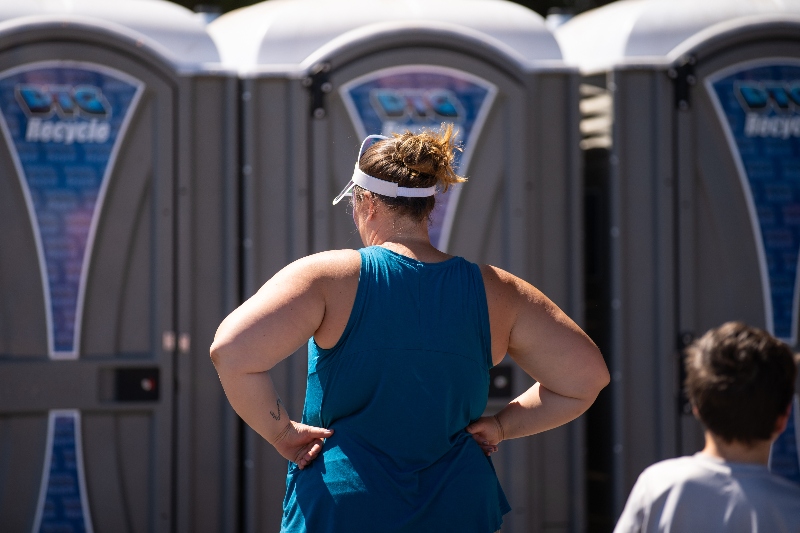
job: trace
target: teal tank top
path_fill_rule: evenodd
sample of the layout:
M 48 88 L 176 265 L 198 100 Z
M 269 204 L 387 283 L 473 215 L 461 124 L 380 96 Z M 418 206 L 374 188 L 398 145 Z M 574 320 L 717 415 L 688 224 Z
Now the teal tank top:
M 362 248 L 358 289 L 349 320 L 340 340 L 330 349 L 321 349 L 311 338 L 308 345 L 308 381 L 302 423 L 336 430 L 315 461 L 303 470 L 290 462 L 283 508 L 282 532 L 341 533 L 460 532 L 491 533 L 500 529 L 503 515 L 511 510 L 490 461 L 464 427 L 481 416 L 487 404 L 491 350 L 489 319 L 484 285 L 479 267 L 457 256 L 441 263 L 423 263 L 380 247 Z

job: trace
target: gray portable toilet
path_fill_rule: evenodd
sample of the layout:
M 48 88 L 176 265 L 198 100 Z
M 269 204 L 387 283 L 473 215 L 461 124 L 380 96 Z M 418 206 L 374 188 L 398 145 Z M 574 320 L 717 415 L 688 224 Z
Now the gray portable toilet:
M 0 245 L 0 518 L 3 531 L 234 531 L 236 516 L 236 422 L 223 396 L 207 352 L 217 324 L 236 302 L 236 78 L 219 71 L 219 56 L 200 19 L 186 9 L 162 0 L 17 2 L 0 1 Z
M 645 467 L 664 458 L 693 453 L 702 448 L 703 435 L 682 394 L 682 350 L 691 340 L 725 321 L 738 319 L 766 329 L 797 348 L 798 300 L 797 267 L 800 196 L 800 1 L 744 1 L 624 0 L 578 16 L 555 31 L 567 61 L 581 68 L 582 145 L 586 164 L 587 201 L 595 207 L 585 235 L 597 248 L 596 278 L 587 284 L 587 292 L 597 297 L 598 310 L 586 313 L 599 316 L 612 365 L 611 407 L 588 438 L 606 442 L 607 455 L 588 494 L 602 509 L 604 497 L 612 496 L 598 516 L 597 531 L 613 525 L 637 476 Z M 772 469 L 800 481 L 794 424 L 773 448 Z
M 439 248 L 475 261 L 495 264 L 533 282 L 580 323 L 582 311 L 577 71 L 565 67 L 555 40 L 538 14 L 510 2 L 491 0 L 375 1 L 271 0 L 221 16 L 208 26 L 226 66 L 238 69 L 242 78 L 243 156 L 244 284 L 246 297 L 291 260 L 320 250 L 362 247 L 345 204 L 333 207 L 330 202 L 349 180 L 360 143 L 366 135 L 456 123 L 464 146 L 459 169 L 470 182 L 448 194 L 433 217 L 432 240 Z M 579 531 L 583 529 L 583 434 L 581 420 L 538 436 L 504 443 L 494 462 L 514 509 L 505 519 L 503 531 Z M 246 531 L 272 531 L 280 522 L 287 464 L 266 443 L 249 431 L 246 444 Z M 291 414 L 301 416 L 307 367 L 304 348 L 275 369 L 275 380 Z M 533 383 L 507 361 L 494 370 L 489 410 L 495 411 Z

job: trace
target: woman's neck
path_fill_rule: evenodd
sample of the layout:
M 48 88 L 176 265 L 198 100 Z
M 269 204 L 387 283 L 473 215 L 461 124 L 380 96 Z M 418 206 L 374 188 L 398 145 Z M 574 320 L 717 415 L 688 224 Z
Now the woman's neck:
M 390 241 L 383 242 L 380 246 L 399 254 L 423 262 L 428 262 L 432 263 L 444 261 L 451 258 L 452 256 L 442 252 L 435 248 L 429 240 L 425 242 L 411 241 L 398 242 Z
M 363 240 L 366 246 L 381 246 L 399 254 L 424 262 L 439 262 L 450 258 L 451 256 L 440 251 L 434 247 L 430 241 L 427 220 L 417 222 L 406 217 L 384 217 L 379 222 L 370 226 Z

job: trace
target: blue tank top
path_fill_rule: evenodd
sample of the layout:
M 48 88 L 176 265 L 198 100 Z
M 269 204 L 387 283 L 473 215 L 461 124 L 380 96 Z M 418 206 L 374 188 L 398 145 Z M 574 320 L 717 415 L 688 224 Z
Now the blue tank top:
M 308 349 L 308 377 L 303 423 L 336 430 L 314 462 L 302 471 L 290 462 L 283 511 L 282 532 L 342 533 L 459 532 L 491 533 L 501 529 L 502 515 L 511 510 L 490 461 L 464 428 L 482 415 L 487 403 L 491 357 L 490 329 L 485 291 L 479 267 L 457 256 L 441 263 L 423 263 L 380 247 L 362 248 L 358 289 L 349 320 L 340 340 L 330 349 L 321 349 L 311 338 Z

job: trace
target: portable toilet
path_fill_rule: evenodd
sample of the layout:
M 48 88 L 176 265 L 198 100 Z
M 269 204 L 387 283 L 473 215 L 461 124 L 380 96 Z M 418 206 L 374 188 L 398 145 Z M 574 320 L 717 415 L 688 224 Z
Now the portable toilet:
M 200 19 L 187 9 L 161 0 L 77 0 L 24 2 L 3 0 L 0 4 L 0 179 L 0 387 L 0 520 L 3 531 L 234 531 L 236 515 L 236 470 L 229 465 L 235 452 L 236 425 L 207 354 L 216 326 L 236 302 L 235 232 L 236 168 L 236 78 L 220 72 L 218 54 Z
M 360 143 L 367 134 L 387 134 L 455 122 L 463 148 L 459 168 L 470 180 L 441 198 L 430 229 L 435 246 L 473 261 L 495 264 L 534 283 L 580 323 L 582 314 L 581 259 L 581 203 L 578 137 L 577 70 L 565 67 L 555 40 L 539 15 L 511 2 L 491 0 L 377 0 L 272 0 L 223 15 L 208 26 L 226 67 L 238 69 L 242 82 L 244 285 L 247 297 L 288 262 L 319 250 L 362 247 L 345 203 L 334 207 L 332 200 L 350 179 Z M 583 530 L 583 423 L 579 421 L 531 438 L 504 442 L 494 462 L 513 509 L 505 518 L 503 532 Z M 287 462 L 251 431 L 245 446 L 246 531 L 271 531 L 280 523 Z M 276 367 L 273 376 L 292 416 L 299 417 L 303 407 L 307 363 L 304 349 Z M 489 410 L 495 412 L 534 382 L 507 361 L 492 370 Z
M 598 263 L 586 269 L 597 275 L 586 285 L 599 307 L 586 313 L 597 317 L 612 367 L 611 403 L 603 421 L 590 422 L 589 436 L 608 452 L 598 460 L 590 482 L 589 503 L 598 512 L 597 532 L 614 524 L 640 471 L 659 460 L 701 450 L 704 436 L 682 393 L 682 350 L 698 335 L 729 320 L 740 320 L 768 330 L 797 349 L 798 299 L 797 271 L 800 195 L 800 1 L 717 0 L 700 3 L 681 0 L 623 0 L 575 17 L 555 31 L 566 60 L 581 69 L 582 144 L 588 205 L 592 206 L 586 237 Z M 772 469 L 800 481 L 793 425 L 773 449 Z

